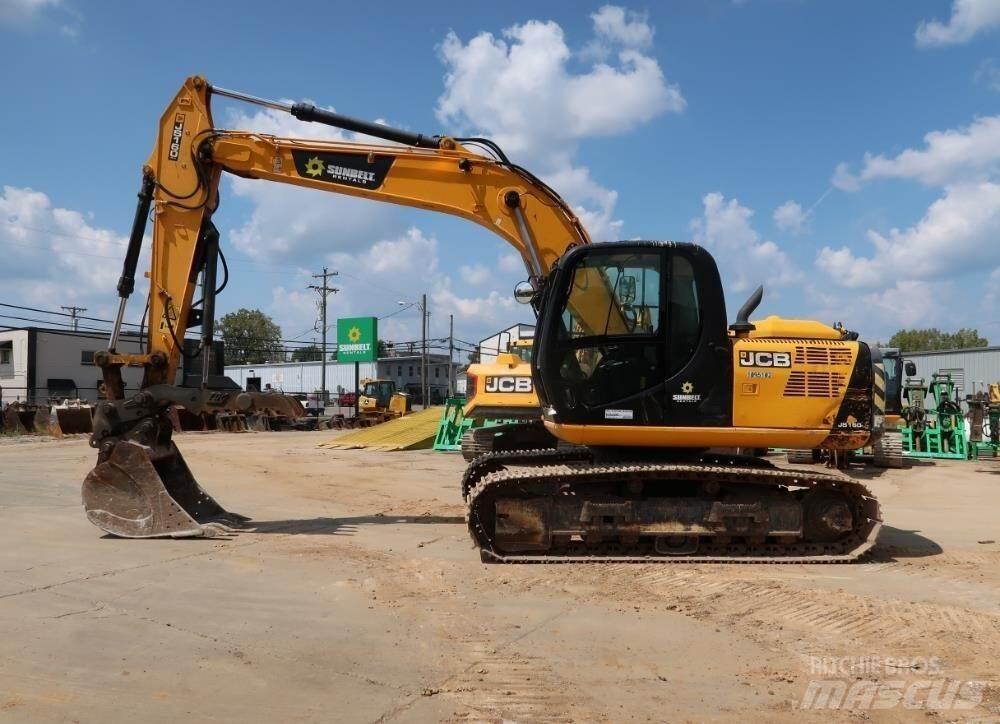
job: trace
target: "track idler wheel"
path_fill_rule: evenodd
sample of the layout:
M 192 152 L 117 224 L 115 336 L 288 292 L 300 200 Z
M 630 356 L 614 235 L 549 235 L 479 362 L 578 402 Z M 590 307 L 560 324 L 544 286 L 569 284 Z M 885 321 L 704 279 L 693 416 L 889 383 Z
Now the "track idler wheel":
M 841 496 L 829 491 L 817 491 L 806 495 L 804 502 L 804 517 L 805 537 L 810 540 L 824 542 L 836 540 L 849 532 L 855 527 L 850 503 Z
M 154 448 L 129 441 L 116 442 L 110 453 L 85 478 L 82 489 L 83 504 L 88 518 L 94 525 L 115 536 L 130 538 L 175 537 L 215 537 L 232 534 L 251 519 L 228 512 L 198 485 L 177 448 L 172 442 Z

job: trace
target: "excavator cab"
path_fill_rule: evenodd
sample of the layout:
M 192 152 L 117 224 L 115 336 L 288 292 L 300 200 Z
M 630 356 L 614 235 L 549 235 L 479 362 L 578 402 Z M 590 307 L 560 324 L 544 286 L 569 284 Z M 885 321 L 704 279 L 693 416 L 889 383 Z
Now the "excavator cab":
M 732 371 L 724 299 L 717 267 L 708 253 L 696 245 L 670 242 L 630 242 L 588 245 L 571 250 L 559 264 L 540 311 L 537 341 L 537 386 L 549 418 L 564 424 L 638 426 L 714 426 L 731 424 Z

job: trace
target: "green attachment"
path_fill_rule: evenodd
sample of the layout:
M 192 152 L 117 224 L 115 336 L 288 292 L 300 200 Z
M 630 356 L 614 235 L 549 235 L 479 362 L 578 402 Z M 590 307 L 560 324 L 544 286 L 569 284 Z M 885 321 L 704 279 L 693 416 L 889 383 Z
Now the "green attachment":
M 969 441 L 966 433 L 964 416 L 956 394 L 956 387 L 949 373 L 933 373 L 931 383 L 924 389 L 922 380 L 907 380 L 904 390 L 904 395 L 907 403 L 902 412 L 902 416 L 907 423 L 902 429 L 904 456 L 914 458 L 953 459 L 966 460 L 969 456 Z M 925 408 L 925 402 L 929 396 L 935 403 L 933 408 Z
M 498 418 L 474 419 L 465 417 L 464 410 L 466 399 L 461 396 L 454 396 L 447 399 L 440 421 L 433 445 L 433 451 L 460 452 L 462 439 L 466 432 L 473 428 L 488 427 L 520 422 L 514 419 Z
M 464 416 L 465 397 L 460 396 L 447 398 L 433 445 L 434 450 L 447 452 L 460 451 L 461 441 L 463 434 L 473 426 L 473 420 Z

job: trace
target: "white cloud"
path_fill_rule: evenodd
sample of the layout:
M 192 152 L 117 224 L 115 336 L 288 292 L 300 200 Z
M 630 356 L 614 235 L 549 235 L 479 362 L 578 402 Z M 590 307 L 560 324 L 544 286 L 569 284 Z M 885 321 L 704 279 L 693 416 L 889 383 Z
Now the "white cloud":
M 773 218 L 775 223 L 780 229 L 793 232 L 799 232 L 804 228 L 808 215 L 796 201 L 790 200 L 777 207 L 773 213 Z
M 616 63 L 595 62 L 585 73 L 573 72 L 568 65 L 573 55 L 558 24 L 533 20 L 506 29 L 500 37 L 483 31 L 466 43 L 450 32 L 439 49 L 447 70 L 444 92 L 438 101 L 437 114 L 442 123 L 494 138 L 514 160 L 521 160 L 554 185 L 575 206 L 596 240 L 615 236 L 620 225 L 612 216 L 616 193 L 595 183 L 586 169 L 574 168 L 573 159 L 581 139 L 624 134 L 660 115 L 683 110 L 686 104 L 678 88 L 668 83 L 657 61 L 641 51 L 651 42 L 653 31 L 641 16 L 608 5 L 593 15 L 595 41 L 617 47 Z
M 61 0 L 0 0 L 0 24 L 19 25 L 28 23 L 36 19 L 46 8 L 55 7 L 61 4 Z
M 517 268 L 502 271 L 500 262 L 494 271 L 483 265 L 469 265 L 458 269 L 458 280 L 472 291 L 463 292 L 456 280 L 441 269 L 438 240 L 419 229 L 411 228 L 398 236 L 386 238 L 353 252 L 338 252 L 328 256 L 331 267 L 342 272 L 333 285 L 341 290 L 329 299 L 330 318 L 373 315 L 385 317 L 379 323 L 381 338 L 392 341 L 407 341 L 420 338 L 420 315 L 415 309 L 401 310 L 398 302 L 414 302 L 426 292 L 431 313 L 430 337 L 437 338 L 447 334 L 448 314 L 455 314 L 456 337 L 476 340 L 484 331 L 518 321 L 529 321 L 531 313 L 513 301 L 511 290 L 515 282 L 523 278 L 525 269 L 516 254 Z M 269 313 L 288 335 L 297 335 L 313 327 L 318 317 L 317 294 L 305 287 L 314 281 L 304 271 L 296 281 L 274 288 Z M 311 332 L 301 338 L 308 341 L 314 336 Z
M 842 322 L 847 328 L 861 333 L 862 338 L 870 342 L 879 341 L 885 342 L 899 328 L 918 326 L 950 327 L 955 324 L 954 309 L 948 305 L 941 304 L 941 300 L 953 298 L 955 291 L 951 281 L 901 280 L 887 279 L 880 288 L 860 293 L 829 293 L 828 287 L 809 286 L 804 292 L 803 299 L 813 302 L 806 315 L 829 323 Z
M 54 310 L 65 303 L 88 307 L 88 316 L 108 317 L 116 307 L 116 287 L 127 242 L 126 238 L 109 229 L 94 226 L 82 212 L 55 206 L 44 192 L 4 185 L 0 194 L 0 247 L 4 255 L 0 270 L 0 286 L 3 290 L 4 301 Z M 133 300 L 145 298 L 144 283 L 140 276 L 130 309 L 136 319 L 141 314 L 143 302 Z M 138 266 L 140 273 L 148 267 L 148 243 Z M 25 322 L 0 320 L 0 324 L 29 324 Z
M 943 278 L 986 265 L 1000 264 L 1000 244 L 996 243 L 1000 227 L 1000 183 L 983 182 L 978 184 L 957 185 L 946 189 L 944 195 L 933 203 L 917 223 L 906 229 L 892 229 L 886 236 L 870 229 L 867 237 L 874 249 L 870 256 L 860 256 L 846 246 L 835 249 L 824 247 L 817 256 L 817 265 L 843 286 L 857 288 L 882 286 L 898 274 L 905 274 L 907 280 Z
M 614 218 L 614 210 L 618 196 L 617 192 L 602 186 L 593 180 L 588 169 L 584 167 L 568 167 L 561 170 L 546 174 L 545 181 L 571 202 L 574 211 L 594 241 L 618 240 L 621 236 L 622 221 Z
M 517 253 L 504 253 L 499 257 L 497 266 L 499 270 L 507 274 L 522 273 L 526 271 L 523 259 Z
M 832 183 L 842 190 L 857 191 L 863 182 L 892 178 L 916 180 L 928 186 L 942 186 L 952 183 L 984 180 L 995 176 L 1000 170 L 1000 115 L 979 118 L 967 127 L 942 131 L 932 131 L 924 136 L 925 147 L 921 149 L 908 148 L 891 159 L 883 155 L 866 154 L 862 170 L 856 176 L 850 173 L 846 164 L 838 164 Z
M 1000 266 L 994 268 L 986 282 L 981 308 L 988 314 L 993 315 L 1000 301 Z M 996 320 L 991 320 L 995 324 Z
M 978 33 L 1000 27 L 1000 0 L 953 0 L 950 18 L 944 22 L 936 19 L 921 22 L 915 33 L 915 37 L 918 47 L 929 47 L 951 45 L 965 43 Z
M 253 210 L 248 218 L 237 228 L 230 230 L 230 239 L 234 247 L 256 261 L 311 261 L 322 255 L 336 250 L 361 248 L 372 239 L 391 234 L 402 230 L 398 209 L 390 205 L 344 195 L 231 176 L 233 194 L 252 201 Z M 228 123 L 231 128 L 252 130 L 276 136 L 325 140 L 375 142 L 370 138 L 347 133 L 326 125 L 301 122 L 285 112 L 264 109 L 250 115 L 238 112 L 229 114 Z
M 453 33 L 449 33 L 440 49 L 448 71 L 437 111 L 441 122 L 479 129 L 491 135 L 514 157 L 523 157 L 542 164 L 542 172 L 564 165 L 579 139 L 625 133 L 663 113 L 682 111 L 686 103 L 677 88 L 667 83 L 655 59 L 631 49 L 622 49 L 615 67 L 598 62 L 587 73 L 573 74 L 566 65 L 572 56 L 559 24 L 532 20 L 505 30 L 501 38 L 482 32 L 465 44 Z
M 994 58 L 990 57 L 985 59 L 977 69 L 973 76 L 974 82 L 983 84 L 995 91 L 1000 92 L 1000 67 Z
M 473 265 L 464 265 L 458 268 L 459 275 L 464 283 L 474 286 L 481 286 L 490 281 L 492 275 L 490 269 L 481 264 L 475 264 Z
M 703 196 L 703 215 L 692 220 L 690 224 L 694 241 L 710 250 L 720 267 L 725 288 L 735 293 L 745 293 L 762 283 L 772 290 L 798 282 L 802 277 L 801 273 L 775 242 L 761 239 L 760 235 L 753 229 L 751 222 L 754 212 L 734 199 L 727 200 L 721 193 L 713 192 Z
M 861 190 L 861 184 L 858 178 L 850 172 L 849 165 L 845 162 L 839 162 L 836 166 L 830 181 L 834 187 L 842 191 L 849 192 L 855 192 Z
M 408 274 L 420 278 L 431 278 L 438 268 L 437 241 L 433 236 L 428 237 L 418 228 L 410 228 L 401 237 L 377 241 L 361 253 L 349 254 L 339 251 L 329 255 L 334 264 L 345 269 L 349 268 L 373 277 L 394 278 L 398 275 Z
M 628 10 L 620 6 L 606 5 L 590 16 L 593 23 L 595 34 L 611 42 L 618 43 L 627 48 L 644 49 L 651 47 L 655 31 L 653 27 L 648 24 L 648 18 L 646 14 Z
M 839 188 L 856 192 L 865 183 L 880 179 L 898 179 L 914 181 L 929 187 L 942 189 L 942 196 L 932 203 L 920 219 L 905 229 L 892 228 L 887 234 L 870 228 L 866 235 L 871 251 L 861 253 L 847 246 L 822 248 L 816 258 L 817 266 L 830 274 L 834 281 L 846 287 L 858 289 L 884 287 L 890 279 L 900 283 L 918 280 L 947 279 L 1000 262 L 1000 247 L 997 243 L 997 234 L 1000 229 L 1000 115 L 977 119 L 966 127 L 931 132 L 925 135 L 922 149 L 908 148 L 893 157 L 866 154 L 860 173 L 850 174 L 845 164 L 839 164 L 833 178 Z

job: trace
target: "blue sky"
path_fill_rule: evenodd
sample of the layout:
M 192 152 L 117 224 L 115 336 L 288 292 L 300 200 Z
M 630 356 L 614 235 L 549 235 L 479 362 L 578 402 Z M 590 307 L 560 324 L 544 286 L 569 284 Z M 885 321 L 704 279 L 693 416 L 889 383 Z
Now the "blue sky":
M 482 132 L 497 138 L 517 161 L 545 177 L 578 208 L 594 238 L 690 238 L 710 247 L 720 263 L 732 313 L 758 281 L 767 287 L 761 312 L 841 321 L 872 339 L 885 339 L 902 325 L 973 326 L 1000 343 L 1000 47 L 1000 0 L 823 3 L 804 0 L 697 0 L 616 6 L 575 2 L 474 4 L 457 13 L 453 3 L 287 3 L 174 3 L 156 14 L 144 3 L 67 0 L 0 0 L 0 57 L 6 101 L 0 119 L 0 252 L 0 301 L 44 307 L 81 303 L 98 316 L 109 316 L 142 164 L 151 147 L 156 119 L 185 76 L 199 72 L 216 84 L 269 98 L 306 99 L 344 112 L 432 133 Z M 220 311 L 251 305 L 274 315 L 288 337 L 312 338 L 317 313 L 309 276 L 325 264 L 342 272 L 330 316 L 388 315 L 425 290 L 430 296 L 434 335 L 442 335 L 453 312 L 459 336 L 473 340 L 531 313 L 511 302 L 510 289 L 525 274 L 499 240 L 465 221 L 257 182 L 226 182 L 217 219 L 236 278 L 220 301 Z M 309 136 L 330 132 L 247 106 L 218 103 L 216 124 Z M 417 313 L 406 310 L 382 321 L 383 337 L 412 340 L 420 329 Z

